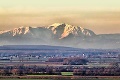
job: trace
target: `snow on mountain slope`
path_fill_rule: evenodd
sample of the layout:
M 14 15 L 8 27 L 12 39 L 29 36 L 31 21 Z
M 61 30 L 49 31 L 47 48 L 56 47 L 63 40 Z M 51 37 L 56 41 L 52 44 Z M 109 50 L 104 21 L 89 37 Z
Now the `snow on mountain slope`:
M 59 37 L 59 39 L 62 39 L 72 34 L 74 37 L 79 36 L 77 37 L 84 36 L 93 36 L 96 34 L 90 30 L 82 28 L 83 27 L 75 26 L 63 23 L 56 23 L 51 25 L 47 28 L 50 29 L 51 29 L 53 33 Z
M 75 26 L 63 23 L 56 23 L 54 24 L 53 24 L 47 27 L 48 28 L 42 27 L 23 27 L 15 28 L 12 30 L 0 31 L 1 36 L 2 35 L 15 36 L 27 35 L 27 34 L 36 36 L 36 35 L 40 34 L 38 35 L 43 34 L 40 32 L 44 32 L 40 29 L 48 30 L 50 30 L 48 29 L 52 30 L 53 34 L 54 35 L 58 37 L 60 39 L 62 39 L 66 37 L 71 34 L 74 36 L 80 36 L 78 37 L 83 36 L 93 36 L 96 34 L 90 30 L 82 28 L 83 27 Z
M 11 30 L 0 31 L 0 45 L 10 45 L 8 44 L 17 45 L 47 45 L 45 44 L 49 45 L 64 46 L 71 47 L 88 48 L 120 48 L 120 34 L 107 34 L 97 35 L 92 31 L 88 29 L 83 28 L 78 26 L 75 26 L 63 23 L 56 23 L 49 26 L 43 27 L 23 27 L 15 28 Z
M 0 34 L 4 34 L 13 36 L 26 34 L 29 32 L 30 27 L 18 27 L 20 28 L 15 28 L 12 30 L 0 31 Z
M 40 37 L 40 35 L 48 32 L 48 30 L 42 27 L 18 27 L 20 28 L 15 28 L 12 30 L 0 31 L 0 35 L 9 36 L 14 36 L 12 37 L 17 36 L 23 36 L 27 35 L 28 37 L 28 35 L 32 37 L 32 36 L 35 37 Z M 45 33 L 45 31 L 46 31 L 46 32 Z

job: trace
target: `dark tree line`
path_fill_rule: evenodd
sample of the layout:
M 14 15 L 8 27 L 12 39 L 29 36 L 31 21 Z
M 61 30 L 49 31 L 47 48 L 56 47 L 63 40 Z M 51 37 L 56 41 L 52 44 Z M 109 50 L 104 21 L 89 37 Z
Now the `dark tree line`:
M 33 65 L 35 66 L 29 66 L 19 65 L 17 66 L 6 66 L 0 67 L 0 75 L 5 76 L 10 76 L 14 75 L 12 76 L 16 75 L 20 76 L 27 75 L 47 75 L 45 74 L 50 75 L 61 75 L 61 72 L 73 72 L 74 75 L 81 76 L 120 76 L 120 67 L 116 66 L 112 65 L 114 66 L 106 67 L 90 67 L 92 68 L 88 67 L 85 67 L 81 66 L 83 67 L 77 66 L 59 66 L 61 67 L 57 66 L 52 67 L 54 66 L 39 66 Z
M 86 59 L 85 59 L 78 57 L 74 57 L 70 58 L 50 58 L 49 57 L 48 62 L 63 62 L 63 65 L 87 65 L 85 64 L 89 61 Z

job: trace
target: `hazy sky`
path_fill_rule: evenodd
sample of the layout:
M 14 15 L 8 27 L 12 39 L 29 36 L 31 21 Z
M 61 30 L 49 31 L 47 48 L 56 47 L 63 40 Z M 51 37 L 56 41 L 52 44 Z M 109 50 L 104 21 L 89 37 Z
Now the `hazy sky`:
M 64 23 L 81 26 L 92 30 L 96 33 L 98 34 L 103 33 L 120 33 L 120 0 L 0 0 L 0 30 L 12 29 L 13 28 L 23 26 L 33 26 L 50 25 L 57 22 Z

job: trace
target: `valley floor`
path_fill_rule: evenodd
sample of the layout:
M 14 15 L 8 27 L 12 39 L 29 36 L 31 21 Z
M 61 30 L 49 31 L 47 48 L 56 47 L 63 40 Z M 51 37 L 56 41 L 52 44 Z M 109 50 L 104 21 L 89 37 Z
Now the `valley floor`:
M 3 80 L 53 80 L 53 79 L 57 80 L 55 79 L 59 80 L 64 79 L 62 80 L 66 79 L 64 80 L 68 79 L 71 80 L 69 79 L 76 80 L 120 80 L 120 76 L 54 76 L 56 75 L 51 76 L 45 75 L 47 76 L 43 75 L 45 76 L 0 76 L 0 79 Z

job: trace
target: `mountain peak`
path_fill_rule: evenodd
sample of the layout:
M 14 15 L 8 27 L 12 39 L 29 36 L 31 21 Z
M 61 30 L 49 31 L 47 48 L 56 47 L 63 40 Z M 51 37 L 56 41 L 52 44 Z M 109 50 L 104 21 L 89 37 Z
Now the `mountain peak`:
M 31 27 L 27 27 L 21 26 L 22 27 L 15 28 L 11 30 L 0 31 L 0 34 L 10 34 L 12 36 L 24 34 L 28 33 Z
M 56 27 L 61 25 L 65 25 L 65 23 L 55 23 L 49 26 L 53 26 Z
M 88 36 L 92 36 L 96 34 L 90 30 L 82 28 L 83 27 L 78 26 L 74 26 L 69 24 L 63 23 L 55 23 L 51 25 L 45 28 L 45 27 L 43 28 L 47 29 L 51 30 L 55 36 L 56 38 L 61 39 L 65 38 L 72 35 L 74 37 Z M 40 31 L 41 33 L 40 28 L 40 27 L 32 27 L 30 26 L 26 27 L 22 26 L 18 28 L 15 28 L 12 30 L 1 31 L 0 34 L 4 34 L 8 35 L 8 34 L 12 36 L 17 36 L 24 35 L 29 33 L 32 34 L 32 32 L 37 35 L 36 31 L 39 32 Z M 42 28 L 44 27 L 41 27 Z
M 69 46 L 85 48 L 115 48 L 119 48 L 120 46 L 120 34 L 109 34 L 97 35 L 92 31 L 88 29 L 86 29 L 80 26 L 76 26 L 64 23 L 55 23 L 47 27 L 30 27 L 32 26 L 24 27 L 24 26 L 17 28 L 15 28 L 11 30 L 0 31 L 0 44 L 3 45 L 7 45 L 12 44 L 23 45 L 27 44 L 28 45 L 54 45 Z
M 40 27 L 35 27 L 27 26 L 29 27 L 20 26 L 22 27 L 15 28 L 11 30 L 0 31 L 0 34 L 10 34 L 11 36 L 22 35 L 29 33 L 32 29 L 36 29 Z
M 30 30 L 31 27 L 29 27 L 31 26 L 27 27 L 21 26 L 23 27 L 15 28 L 9 32 L 12 34 L 14 35 L 12 36 L 18 35 L 27 34 Z
M 90 30 L 82 28 L 83 27 L 78 26 L 74 26 L 69 24 L 61 23 L 55 23 L 51 25 L 47 28 L 51 30 L 52 30 L 53 33 L 60 39 L 62 39 L 70 35 L 73 35 L 74 37 L 81 36 L 92 36 L 96 34 Z

